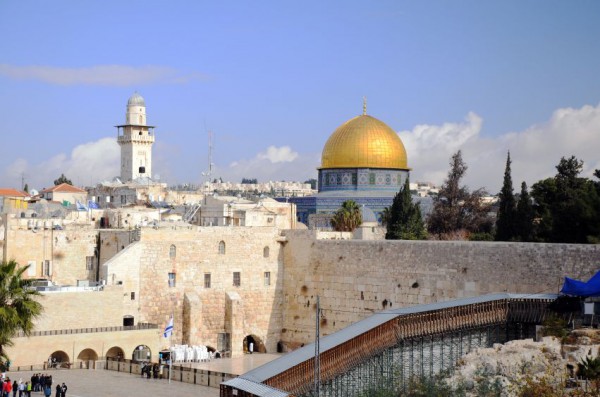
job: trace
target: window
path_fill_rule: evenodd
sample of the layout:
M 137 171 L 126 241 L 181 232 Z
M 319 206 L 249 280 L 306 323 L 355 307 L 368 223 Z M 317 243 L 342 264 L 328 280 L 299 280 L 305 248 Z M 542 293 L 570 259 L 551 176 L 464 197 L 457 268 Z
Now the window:
M 270 272 L 264 272 L 264 284 L 265 286 L 269 286 L 271 283 L 271 276 Z
M 175 259 L 176 257 L 176 247 L 175 245 L 171 245 L 170 247 L 169 254 L 170 259 Z
M 36 275 L 36 261 L 28 261 L 28 276 L 31 277 L 35 277 Z
M 268 246 L 265 246 L 263 250 L 263 256 L 264 258 L 268 258 L 270 254 L 270 250 Z
M 86 270 L 93 270 L 94 268 L 94 256 L 86 256 Z
M 241 276 L 240 272 L 233 272 L 233 286 L 239 287 L 241 284 Z
M 52 274 L 52 264 L 50 260 L 44 260 L 43 263 L 43 276 L 51 276 Z
M 211 274 L 209 273 L 205 273 L 204 276 L 204 288 L 211 288 Z
M 176 273 L 168 273 L 168 284 L 171 288 L 176 286 Z
M 130 297 L 131 295 L 131 300 L 135 300 L 135 292 L 131 292 Z
M 226 248 L 224 240 L 219 242 L 218 250 L 219 254 L 224 255 L 225 253 Z

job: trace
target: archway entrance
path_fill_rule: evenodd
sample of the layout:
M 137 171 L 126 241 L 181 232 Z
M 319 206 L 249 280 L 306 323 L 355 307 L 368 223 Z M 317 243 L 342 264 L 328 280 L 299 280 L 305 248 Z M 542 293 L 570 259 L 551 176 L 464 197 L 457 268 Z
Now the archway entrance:
M 92 349 L 87 348 L 82 351 L 81 351 L 77 357 L 77 360 L 80 360 L 80 365 L 84 368 L 95 368 L 95 361 L 98 360 L 98 356 L 96 352 Z
M 151 361 L 151 351 L 149 347 L 145 345 L 138 345 L 134 350 L 132 353 L 132 361 L 138 362 L 142 362 Z
M 59 368 L 65 366 L 69 366 L 70 364 L 70 360 L 68 354 L 63 351 L 56 351 L 52 353 L 48 359 L 48 367 L 51 368 Z
M 81 351 L 77 357 L 78 360 L 85 361 L 90 361 L 90 360 L 94 361 L 98 360 L 98 356 L 96 352 L 92 349 L 87 348 Z
M 266 349 L 261 339 L 254 335 L 247 335 L 243 341 L 243 352 L 252 354 L 253 353 L 267 353 Z
M 106 357 L 109 358 L 119 360 L 124 358 L 124 353 L 122 349 L 120 347 L 114 346 L 109 349 L 106 353 Z

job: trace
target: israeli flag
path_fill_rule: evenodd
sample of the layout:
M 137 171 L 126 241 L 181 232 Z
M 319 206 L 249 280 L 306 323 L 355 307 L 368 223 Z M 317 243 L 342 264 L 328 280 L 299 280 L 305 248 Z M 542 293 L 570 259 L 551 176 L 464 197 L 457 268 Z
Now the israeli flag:
M 97 202 L 90 200 L 88 200 L 88 207 L 91 209 L 99 209 L 99 206 Z
M 173 331 L 173 317 L 171 317 L 169 322 L 164 331 L 164 337 L 166 338 L 170 337 Z
M 76 201 L 76 207 L 77 211 L 87 211 L 87 207 L 80 202 L 81 201 Z

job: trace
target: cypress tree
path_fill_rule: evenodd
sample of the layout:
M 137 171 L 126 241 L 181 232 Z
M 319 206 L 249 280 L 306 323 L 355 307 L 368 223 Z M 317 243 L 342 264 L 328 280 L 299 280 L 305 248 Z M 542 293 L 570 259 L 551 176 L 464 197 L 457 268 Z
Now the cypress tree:
M 409 178 L 407 178 L 404 185 L 394 198 L 391 209 L 389 211 L 389 218 L 386 225 L 387 226 L 386 239 L 392 239 L 415 240 L 426 239 L 427 235 L 425 229 L 420 209 L 420 205 L 412 202 L 410 190 Z
M 529 195 L 526 182 L 523 181 L 521 185 L 521 191 L 517 205 L 516 216 L 516 229 L 515 231 L 520 241 L 532 241 L 533 237 L 533 227 L 534 211 L 530 195 Z
M 496 224 L 496 230 L 495 239 L 498 241 L 508 241 L 513 240 L 516 236 L 516 204 L 513 192 L 511 173 L 511 166 L 510 152 L 508 152 L 504 176 L 503 186 L 499 194 L 499 206 Z

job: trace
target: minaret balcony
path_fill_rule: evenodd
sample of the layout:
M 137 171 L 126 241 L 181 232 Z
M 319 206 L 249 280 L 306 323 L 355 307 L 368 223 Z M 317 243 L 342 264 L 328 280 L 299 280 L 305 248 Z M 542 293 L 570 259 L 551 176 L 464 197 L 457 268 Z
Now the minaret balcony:
M 131 135 L 128 134 L 124 135 L 119 135 L 117 138 L 118 143 L 154 143 L 155 139 L 155 135 Z

